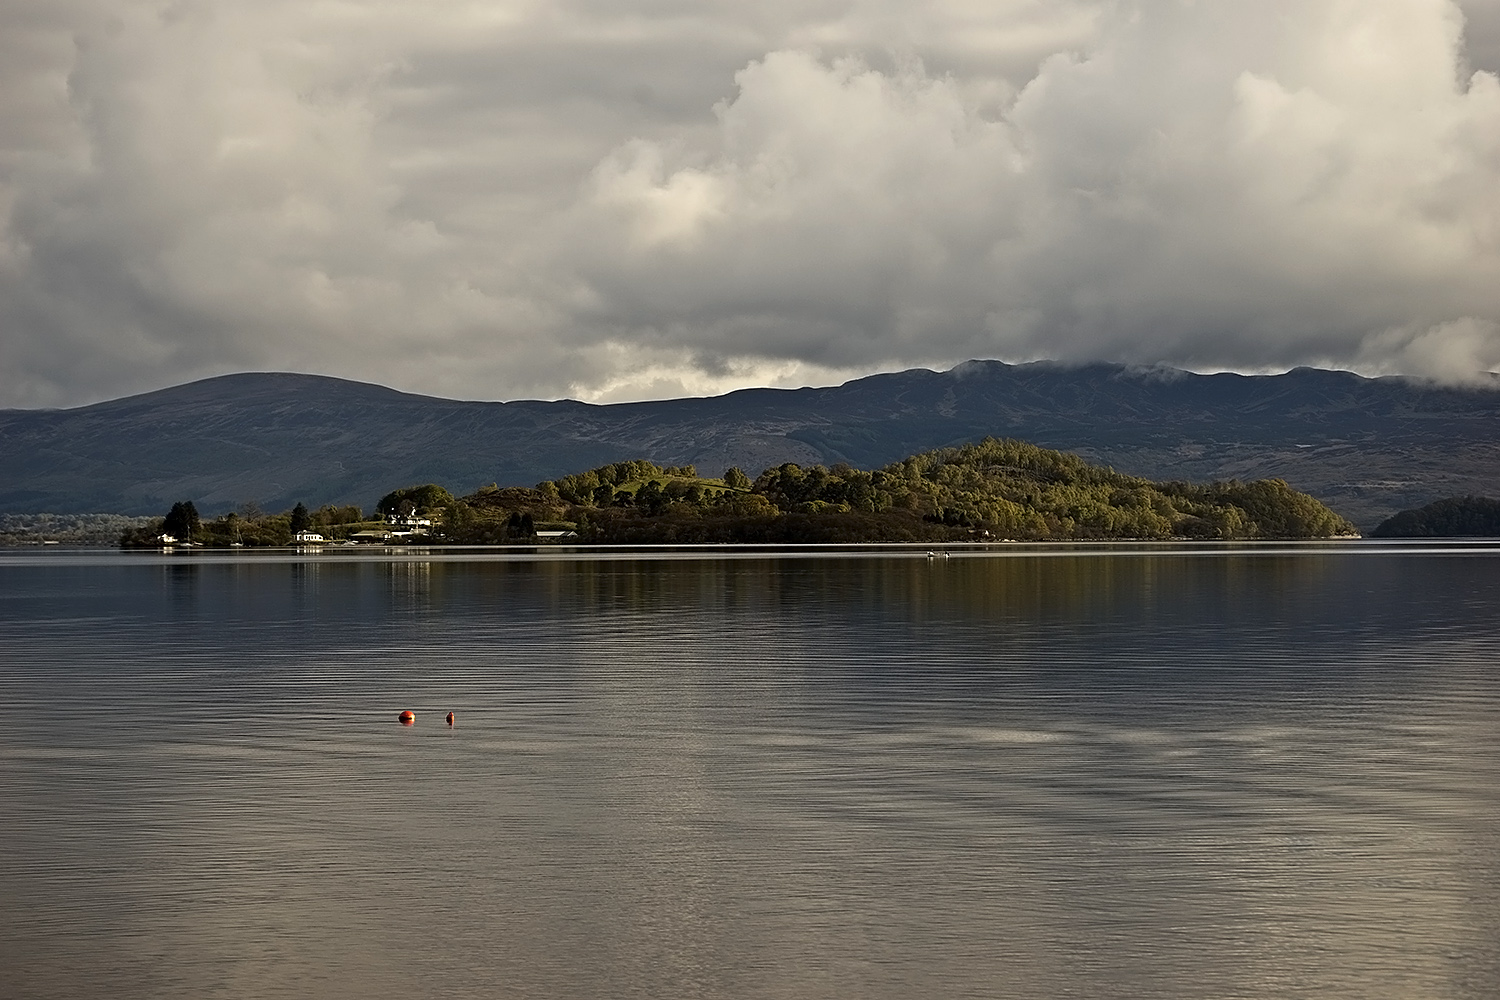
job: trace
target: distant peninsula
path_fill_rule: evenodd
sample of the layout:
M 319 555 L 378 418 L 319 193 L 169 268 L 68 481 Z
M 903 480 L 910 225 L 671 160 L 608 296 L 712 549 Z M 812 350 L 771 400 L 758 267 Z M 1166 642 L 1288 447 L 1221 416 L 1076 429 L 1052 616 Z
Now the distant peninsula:
M 377 504 L 378 519 L 366 520 L 358 507 L 297 508 L 275 516 L 247 510 L 204 522 L 188 502 L 177 503 L 166 519 L 125 533 L 122 546 L 184 543 L 213 546 L 358 541 L 483 545 L 558 540 L 586 544 L 809 543 L 1221 539 L 1305 539 L 1358 535 L 1356 527 L 1315 499 L 1275 479 L 1208 483 L 1154 482 L 1088 463 L 1078 456 L 1014 440 L 987 438 L 977 443 L 923 452 L 875 470 L 786 463 L 765 470 L 754 480 L 734 466 L 717 478 L 700 477 L 692 466 L 661 466 L 642 460 L 618 462 L 528 487 L 487 487 L 458 498 L 436 483 L 393 489 Z
M 1404 510 L 1381 523 L 1371 532 L 1372 537 L 1394 538 L 1403 537 L 1500 537 L 1500 500 L 1474 496 L 1463 496 L 1442 499 L 1416 509 Z

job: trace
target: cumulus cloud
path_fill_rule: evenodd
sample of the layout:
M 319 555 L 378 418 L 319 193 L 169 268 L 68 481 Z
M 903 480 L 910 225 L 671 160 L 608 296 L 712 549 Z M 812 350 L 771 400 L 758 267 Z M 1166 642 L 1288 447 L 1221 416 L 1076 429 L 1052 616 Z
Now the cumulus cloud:
M 1459 379 L 1500 362 L 1500 23 L 1491 0 L 1269 0 L 1210 4 L 1175 0 L 1053 0 L 733 4 L 679 0 L 441 3 L 186 0 L 13 0 L 0 28 L 0 405 L 68 404 L 236 369 L 314 370 L 469 398 L 565 395 L 620 399 L 838 379 L 881 368 L 951 364 L 969 357 L 1094 359 L 1262 370 L 1310 362 Z
M 752 344 L 768 354 L 836 365 L 889 364 L 919 357 L 1052 357 L 1259 367 L 1312 362 L 1381 365 L 1398 359 L 1432 374 L 1452 375 L 1455 352 L 1415 346 L 1462 339 L 1465 359 L 1488 364 L 1500 300 L 1500 86 L 1491 72 L 1462 74 L 1462 19 L 1454 6 L 1437 2 L 1298 2 L 1124 5 L 1112 12 L 1092 50 L 1050 57 L 999 117 L 987 116 L 968 99 L 960 82 L 913 64 L 880 71 L 851 56 L 826 61 L 799 50 L 772 53 L 737 74 L 737 96 L 719 106 L 717 145 L 709 152 L 637 142 L 621 147 L 593 175 L 591 224 L 607 234 L 584 269 L 603 315 L 637 324 L 636 337 L 728 353 Z

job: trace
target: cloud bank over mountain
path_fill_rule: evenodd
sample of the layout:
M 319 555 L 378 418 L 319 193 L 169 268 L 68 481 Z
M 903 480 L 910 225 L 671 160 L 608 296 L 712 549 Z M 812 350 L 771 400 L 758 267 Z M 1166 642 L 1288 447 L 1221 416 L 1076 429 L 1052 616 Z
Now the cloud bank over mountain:
M 862 372 L 977 358 L 1103 360 L 1259 371 L 1313 363 L 1462 380 L 1500 360 L 1500 3 L 1435 0 L 1117 0 L 897 3 L 475 2 L 12 0 L 0 23 L 0 405 L 67 405 L 229 370 L 282 369 L 325 372 L 453 396 L 624 399 L 842 379 Z

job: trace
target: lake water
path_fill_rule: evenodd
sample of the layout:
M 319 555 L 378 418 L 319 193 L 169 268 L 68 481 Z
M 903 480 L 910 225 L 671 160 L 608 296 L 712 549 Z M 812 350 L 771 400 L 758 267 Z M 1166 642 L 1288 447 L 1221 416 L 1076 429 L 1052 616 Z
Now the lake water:
M 1500 547 L 1361 544 L 977 551 L 928 558 L 924 550 L 453 554 L 159 554 L 9 552 L 0 561 L 0 995 L 20 997 L 843 997 L 1485 998 L 1500 996 Z

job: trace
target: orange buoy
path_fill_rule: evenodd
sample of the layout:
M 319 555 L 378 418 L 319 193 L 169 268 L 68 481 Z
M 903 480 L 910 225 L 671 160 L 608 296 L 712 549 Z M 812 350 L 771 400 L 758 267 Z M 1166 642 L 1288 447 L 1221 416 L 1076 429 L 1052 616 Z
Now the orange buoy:
M 455 717 L 453 712 L 449 712 L 446 717 L 446 721 L 448 726 L 454 726 Z
M 404 710 L 398 714 L 398 721 L 404 725 L 413 725 L 415 720 L 415 714 L 409 710 Z

